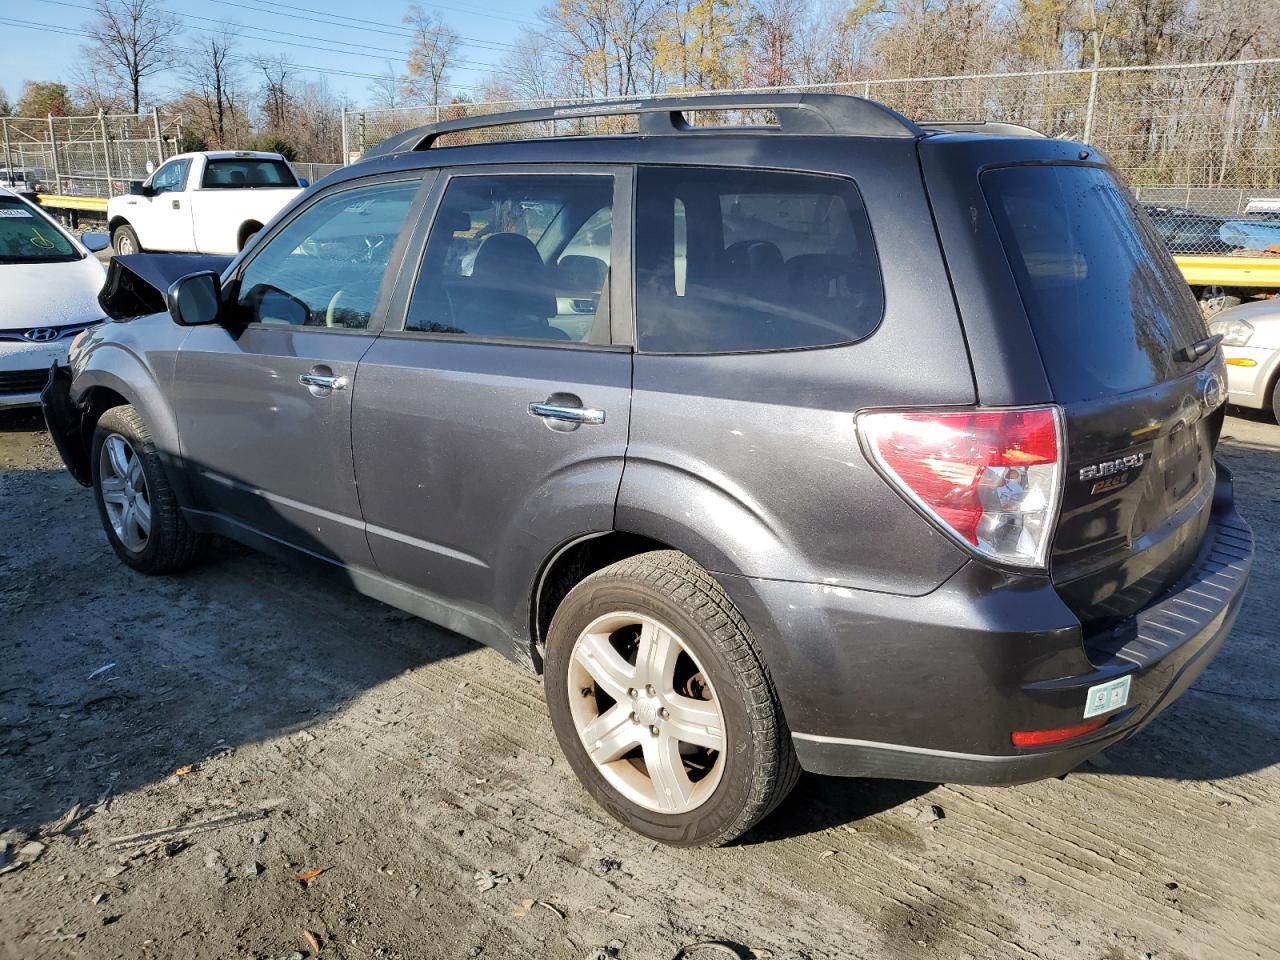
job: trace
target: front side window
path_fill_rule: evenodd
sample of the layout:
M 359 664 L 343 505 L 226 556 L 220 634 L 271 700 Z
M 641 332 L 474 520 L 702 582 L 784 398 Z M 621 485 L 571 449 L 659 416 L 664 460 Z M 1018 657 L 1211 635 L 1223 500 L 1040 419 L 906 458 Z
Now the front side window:
M 31 263 L 71 261 L 80 259 L 80 255 L 74 248 L 64 234 L 42 215 L 20 199 L 0 196 L 0 263 Z
M 636 318 L 638 346 L 643 352 L 710 353 L 789 349 L 846 343 L 867 337 L 880 322 L 885 299 L 871 229 L 860 197 L 852 182 L 832 177 L 751 170 L 652 167 L 639 170 L 637 193 L 636 274 Z
M 334 193 L 315 202 L 266 242 L 240 278 L 239 311 L 244 322 L 363 330 L 369 325 L 390 256 L 408 216 L 418 185 L 415 181 L 363 186 Z
M 410 305 L 406 330 L 481 337 L 608 344 L 607 281 L 611 257 L 613 178 L 606 175 L 497 175 L 455 177 L 448 185 L 433 225 Z
M 282 160 L 246 158 L 208 160 L 201 184 L 202 189 L 285 188 L 298 186 L 296 178 L 288 164 Z
M 180 192 L 184 189 L 191 160 L 175 160 L 159 168 L 152 177 L 151 186 L 156 193 L 175 192 Z

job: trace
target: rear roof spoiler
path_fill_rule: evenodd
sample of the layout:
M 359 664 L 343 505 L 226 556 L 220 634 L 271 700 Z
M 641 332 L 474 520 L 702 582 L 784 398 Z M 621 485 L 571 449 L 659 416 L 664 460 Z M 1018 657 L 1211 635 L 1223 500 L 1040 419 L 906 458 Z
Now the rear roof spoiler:
M 770 93 L 766 94 L 711 94 L 648 98 L 535 109 L 468 117 L 422 126 L 384 140 L 364 153 L 365 158 L 430 149 L 435 141 L 446 134 L 502 126 L 610 116 L 638 116 L 642 136 L 753 133 L 767 132 L 774 135 L 829 135 L 908 138 L 922 137 L 924 131 L 909 119 L 874 100 L 837 94 Z M 717 110 L 770 110 L 777 116 L 778 126 L 720 127 L 698 127 L 687 122 L 686 112 Z

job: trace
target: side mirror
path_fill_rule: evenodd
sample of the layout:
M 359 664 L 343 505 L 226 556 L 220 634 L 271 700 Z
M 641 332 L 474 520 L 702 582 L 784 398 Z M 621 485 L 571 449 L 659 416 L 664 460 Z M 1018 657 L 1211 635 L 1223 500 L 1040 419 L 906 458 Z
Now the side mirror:
M 212 271 L 204 271 L 183 277 L 172 284 L 166 293 L 166 306 L 175 323 L 185 326 L 209 325 L 218 321 L 221 308 L 221 285 L 219 275 Z
M 99 232 L 86 232 L 81 237 L 81 242 L 86 249 L 93 253 L 97 253 L 106 249 L 110 246 L 110 237 L 107 233 Z
M 309 187 L 310 183 L 308 179 L 303 177 L 298 178 L 298 183 L 300 187 L 305 188 Z
M 132 181 L 128 183 L 128 189 L 127 191 L 129 195 L 140 196 L 144 194 L 144 188 L 142 182 L 138 181 Z

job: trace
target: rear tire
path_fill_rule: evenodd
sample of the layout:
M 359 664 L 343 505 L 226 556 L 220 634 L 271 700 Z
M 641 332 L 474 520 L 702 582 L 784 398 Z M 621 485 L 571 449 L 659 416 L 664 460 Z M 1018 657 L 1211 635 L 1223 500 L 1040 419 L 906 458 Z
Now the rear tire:
M 1270 402 L 1270 408 L 1271 414 L 1276 423 L 1280 425 L 1280 377 L 1272 387 Z
M 125 256 L 143 252 L 138 236 L 132 227 L 126 224 L 118 227 L 112 232 L 112 247 L 116 255 Z
M 654 551 L 620 561 L 583 579 L 560 603 L 549 627 L 545 666 L 545 684 L 553 726 L 565 756 L 590 794 L 616 819 L 645 836 L 675 846 L 718 846 L 734 840 L 771 812 L 793 788 L 800 772 L 787 725 L 770 677 L 747 624 L 720 585 L 690 558 L 676 551 Z
M 163 464 L 144 420 L 130 404 L 108 409 L 98 421 L 94 433 L 91 454 L 93 489 L 103 527 L 117 556 L 130 567 L 147 575 L 172 574 L 190 567 L 202 557 L 208 538 L 191 530 L 181 512 Z

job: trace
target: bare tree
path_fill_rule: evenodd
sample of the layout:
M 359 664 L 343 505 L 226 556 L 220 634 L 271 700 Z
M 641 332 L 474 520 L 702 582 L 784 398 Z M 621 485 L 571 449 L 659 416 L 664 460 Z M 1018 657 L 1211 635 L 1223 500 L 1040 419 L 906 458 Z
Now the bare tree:
M 405 88 L 407 78 L 393 67 L 392 63 L 388 62 L 384 66 L 384 71 L 377 78 L 370 82 L 368 89 L 376 106 L 395 109 L 406 105 L 408 97 Z
M 414 40 L 410 49 L 405 86 L 411 95 L 432 105 L 439 105 L 449 71 L 456 62 L 461 41 L 460 36 L 446 24 L 439 14 L 425 10 L 415 3 L 403 19 L 414 31 Z
M 281 54 L 271 58 L 259 58 L 255 60 L 255 66 L 264 78 L 262 90 L 263 104 L 262 108 L 266 124 L 266 129 L 271 132 L 281 133 L 287 128 L 291 101 L 290 85 L 294 74 L 293 64 L 286 55 Z
M 91 41 L 86 51 L 101 67 L 105 74 L 124 90 L 134 113 L 140 112 L 142 104 L 142 81 L 170 66 L 173 50 L 173 41 L 182 28 L 181 22 L 176 16 L 160 6 L 156 0 L 95 0 L 96 19 L 86 29 Z
M 210 145 L 225 148 L 230 143 L 229 130 L 235 110 L 235 92 L 239 82 L 239 75 L 235 65 L 237 61 L 233 53 L 238 37 L 237 29 L 226 24 L 221 31 L 206 36 L 195 50 L 181 73 L 200 105 L 209 136 Z

